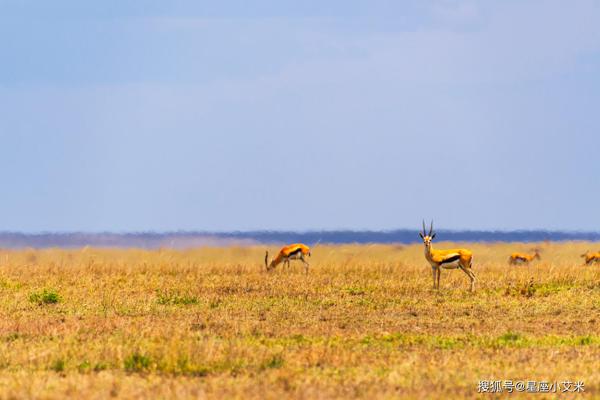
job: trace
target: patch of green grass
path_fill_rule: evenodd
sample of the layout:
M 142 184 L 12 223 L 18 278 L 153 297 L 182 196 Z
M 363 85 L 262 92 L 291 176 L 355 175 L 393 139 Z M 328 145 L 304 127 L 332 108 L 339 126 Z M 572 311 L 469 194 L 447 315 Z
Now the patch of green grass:
M 353 300 L 352 299 L 353 304 L 363 307 L 367 307 L 375 310 L 381 308 L 382 306 L 371 299 L 372 298 L 366 297 L 361 297 L 358 297 Z
M 364 336 L 360 341 L 360 343 L 366 346 L 367 346 L 377 341 L 376 340 L 376 339 L 370 335 L 366 335 L 368 336 Z
M 577 338 L 578 343 L 581 345 L 590 345 L 595 343 L 596 342 L 597 344 L 597 340 L 595 341 L 593 337 L 589 335 L 588 335 L 586 336 L 585 336 Z
M 77 367 L 78 372 L 82 374 L 93 372 L 99 372 L 108 369 L 108 365 L 106 363 L 100 362 L 93 364 L 88 360 L 84 360 L 84 361 L 80 363 Z
M 141 372 L 149 370 L 151 364 L 151 360 L 149 356 L 142 354 L 138 352 L 134 352 L 124 360 L 124 367 L 127 372 Z
M 271 357 L 261 364 L 261 365 L 259 369 L 263 370 L 268 369 L 277 369 L 281 368 L 284 364 L 284 359 L 282 355 L 278 354 Z
M 24 335 L 20 333 L 16 332 L 14 332 L 9 334 L 8 334 L 3 337 L 3 340 L 7 342 L 12 342 L 19 339 L 24 337 Z
M 51 364 L 50 369 L 56 372 L 63 372 L 65 369 L 65 363 L 64 359 L 57 359 Z
M 547 336 L 542 339 L 541 344 L 555 345 L 574 346 L 585 346 L 600 345 L 600 337 L 593 335 L 584 335 L 586 336 L 563 337 L 551 336 Z
M 345 287 L 344 290 L 347 293 L 351 295 L 357 296 L 366 294 L 367 292 L 367 290 L 363 288 L 356 286 L 351 286 L 349 287 Z
M 572 289 L 575 285 L 571 283 L 559 282 L 548 282 L 541 284 L 535 284 L 535 290 L 536 294 L 542 296 L 547 296 L 558 293 L 564 291 Z
M 98 372 L 103 371 L 107 369 L 108 369 L 108 365 L 106 363 L 102 362 L 98 362 L 94 365 L 93 370 L 94 372 Z
M 529 298 L 534 297 L 544 297 L 570 290 L 577 286 L 571 282 L 555 281 L 540 283 L 534 283 L 533 278 L 527 282 L 523 282 L 515 284 L 510 282 L 503 293 L 508 296 L 520 296 Z
M 509 331 L 497 337 L 481 336 L 470 335 L 458 336 L 423 335 L 398 333 L 375 336 L 367 335 L 360 339 L 356 343 L 369 347 L 392 346 L 422 346 L 439 349 L 451 349 L 467 347 L 493 348 L 504 347 L 524 347 L 531 348 L 561 346 L 581 346 L 600 345 L 600 336 L 595 335 L 577 336 L 565 336 L 547 335 L 535 337 L 528 337 L 516 332 Z M 347 345 L 352 346 L 349 342 Z
M 501 341 L 508 342 L 513 342 L 518 340 L 521 339 L 521 335 L 517 333 L 511 332 L 507 332 L 499 337 L 498 339 Z
M 289 338 L 294 342 L 295 342 L 299 344 L 308 343 L 310 343 L 310 340 L 303 335 L 301 334 L 295 334 L 297 335 L 293 335 Z
M 189 360 L 186 356 L 181 356 L 174 364 L 165 360 L 156 362 L 156 371 L 176 375 L 182 375 L 200 377 L 216 374 L 228 373 L 235 376 L 253 369 L 258 370 L 264 370 L 270 359 L 261 364 L 253 364 L 250 360 L 242 358 L 226 358 L 222 360 L 206 363 L 195 363 Z M 148 369 L 141 369 L 134 372 L 146 371 Z
M 516 344 L 521 343 L 525 340 L 521 334 L 514 332 L 507 332 L 497 338 L 496 341 L 499 345 L 503 346 Z
M 436 337 L 433 341 L 431 345 L 435 348 L 442 349 L 451 349 L 463 347 L 466 342 L 460 338 L 450 337 Z
M 446 349 L 451 349 L 464 346 L 464 345 L 469 343 L 469 337 L 463 337 L 443 336 L 435 335 L 418 335 L 397 333 L 385 335 L 379 338 L 366 337 L 361 340 L 361 344 L 372 345 L 377 345 L 378 342 L 398 346 L 408 346 L 423 345 L 431 348 Z
M 90 371 L 91 369 L 91 364 L 88 360 L 84 361 L 77 366 L 77 368 L 80 373 L 85 373 Z
M 7 289 L 17 290 L 21 288 L 23 286 L 22 283 L 5 278 L 1 278 L 0 281 L 0 288 Z
M 157 291 L 157 303 L 161 305 L 185 305 L 198 304 L 199 301 L 197 297 L 186 294 L 180 295 L 181 294 L 165 291 L 167 292 L 161 292 Z
M 62 299 L 60 295 L 56 291 L 52 289 L 43 289 L 42 291 L 32 292 L 29 297 L 29 301 L 36 304 L 40 305 L 49 304 L 55 304 L 59 303 Z

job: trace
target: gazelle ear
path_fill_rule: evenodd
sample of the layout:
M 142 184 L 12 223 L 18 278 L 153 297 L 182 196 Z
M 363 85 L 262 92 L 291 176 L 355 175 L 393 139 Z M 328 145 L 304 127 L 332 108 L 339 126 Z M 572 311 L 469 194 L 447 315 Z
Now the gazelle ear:
M 432 234 L 431 239 L 434 239 L 436 235 L 436 233 L 433 233 L 433 236 Z
M 423 235 L 420 231 L 419 233 L 419 236 L 423 239 L 424 239 Z

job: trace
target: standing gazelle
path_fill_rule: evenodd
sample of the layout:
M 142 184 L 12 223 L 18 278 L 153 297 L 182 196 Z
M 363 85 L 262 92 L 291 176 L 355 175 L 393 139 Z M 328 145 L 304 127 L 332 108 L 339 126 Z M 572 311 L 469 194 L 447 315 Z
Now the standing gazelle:
M 441 272 L 441 268 L 448 269 L 453 269 L 460 268 L 470 278 L 471 284 L 471 291 L 474 291 L 475 279 L 475 275 L 472 270 L 472 252 L 468 250 L 464 249 L 434 250 L 431 243 L 436 235 L 433 231 L 433 220 L 428 234 L 426 231 L 425 224 L 423 220 L 423 232 L 419 234 L 423 241 L 425 248 L 425 257 L 432 267 L 433 281 L 433 287 L 439 289 L 440 278 Z
M 541 257 L 538 249 L 534 249 L 534 254 L 518 253 L 512 253 L 509 258 L 509 264 L 513 265 L 522 264 L 527 264 L 535 259 L 541 260 Z
M 306 274 L 307 272 L 308 274 L 309 264 L 304 257 L 311 256 L 310 248 L 303 244 L 298 243 L 285 246 L 281 249 L 276 257 L 269 263 L 268 258 L 269 258 L 268 251 L 266 251 L 265 258 L 265 265 L 268 272 L 273 269 L 282 262 L 288 265 L 288 269 L 290 264 L 290 260 L 294 260 L 298 259 L 302 261 L 304 265 Z

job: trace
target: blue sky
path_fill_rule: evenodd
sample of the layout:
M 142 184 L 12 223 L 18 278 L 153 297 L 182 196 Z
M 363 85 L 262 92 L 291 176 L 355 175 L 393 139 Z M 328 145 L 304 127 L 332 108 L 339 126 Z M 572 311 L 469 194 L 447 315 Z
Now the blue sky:
M 0 230 L 37 231 L 92 231 L 304 229 L 385 229 L 419 227 L 422 218 L 435 218 L 438 227 L 449 229 L 533 229 L 600 230 L 598 203 L 600 196 L 600 2 L 520 1 L 302 1 L 211 2 L 195 1 L 66 1 L 0 0 L 0 131 L 2 147 L 0 161 Z

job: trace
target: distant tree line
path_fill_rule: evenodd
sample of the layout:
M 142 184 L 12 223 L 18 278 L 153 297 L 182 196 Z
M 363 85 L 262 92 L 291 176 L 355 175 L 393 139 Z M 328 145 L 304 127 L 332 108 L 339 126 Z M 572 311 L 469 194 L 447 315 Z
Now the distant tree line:
M 31 234 L 12 232 L 0 232 L 0 248 L 37 248 L 60 247 L 69 248 L 89 246 L 100 247 L 125 247 L 154 248 L 167 247 L 180 248 L 206 246 L 247 245 L 265 243 L 286 243 L 301 242 L 311 245 L 322 243 L 340 244 L 349 243 L 400 243 L 407 244 L 419 242 L 418 231 L 403 229 L 390 231 L 308 231 L 304 232 L 276 231 L 233 232 L 223 233 L 201 232 L 170 232 L 162 233 L 150 232 L 128 233 L 41 233 Z M 439 231 L 439 238 L 444 241 L 493 242 L 524 242 L 585 240 L 586 241 L 600 241 L 600 232 L 569 232 L 536 230 L 534 231 Z

